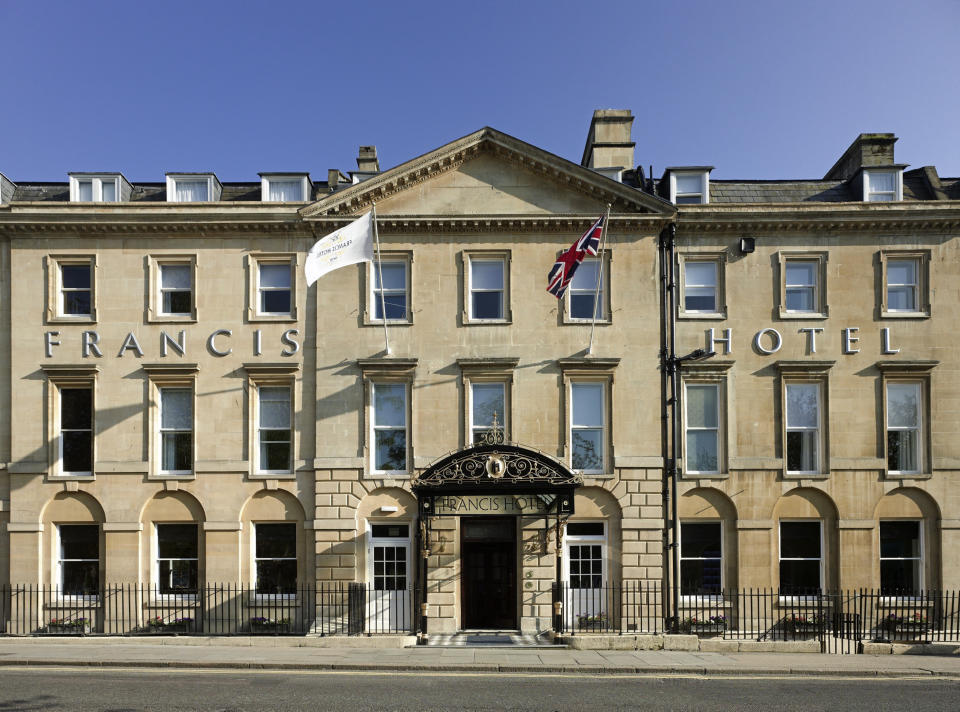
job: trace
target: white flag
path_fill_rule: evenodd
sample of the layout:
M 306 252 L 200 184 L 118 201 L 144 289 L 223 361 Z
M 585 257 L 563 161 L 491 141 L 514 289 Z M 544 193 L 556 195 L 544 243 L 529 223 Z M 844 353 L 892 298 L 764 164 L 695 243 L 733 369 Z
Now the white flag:
M 344 266 L 374 259 L 372 213 L 368 212 L 356 220 L 317 241 L 308 252 L 305 263 L 305 274 L 308 287 L 326 273 Z

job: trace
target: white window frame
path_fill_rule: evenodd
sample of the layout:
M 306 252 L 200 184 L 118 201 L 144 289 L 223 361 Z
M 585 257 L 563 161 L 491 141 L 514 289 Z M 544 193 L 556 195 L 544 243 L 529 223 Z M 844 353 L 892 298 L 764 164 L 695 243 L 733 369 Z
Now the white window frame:
M 377 379 L 370 382 L 369 421 L 370 428 L 368 435 L 370 445 L 369 470 L 372 474 L 383 476 L 407 476 L 411 471 L 411 456 L 410 421 L 411 411 L 410 398 L 411 388 L 409 383 L 390 380 L 381 380 Z M 377 468 L 377 430 L 400 430 L 404 432 L 406 456 L 403 469 L 397 470 L 383 470 Z M 377 424 L 376 408 L 376 391 L 378 387 L 399 387 L 403 389 L 404 399 L 404 423 L 402 427 L 387 425 L 381 426 Z
M 311 198 L 311 182 L 309 178 L 309 174 L 261 174 L 261 202 L 268 202 L 293 203 L 309 202 Z M 276 201 L 270 199 L 271 182 L 283 183 L 292 182 L 299 182 L 301 187 L 301 196 L 299 200 L 293 201 Z
M 609 323 L 611 320 L 609 304 L 610 300 L 609 289 L 609 280 L 611 259 L 608 250 L 604 249 L 603 254 L 596 257 L 585 257 L 583 262 L 575 273 L 565 293 L 564 306 L 566 323 L 576 323 L 580 324 L 593 322 L 593 316 L 575 316 L 573 312 L 573 296 L 578 295 L 589 295 L 592 299 L 596 290 L 596 282 L 588 288 L 577 288 L 575 284 L 576 278 L 584 264 L 597 264 L 601 269 L 599 294 L 594 302 L 594 312 L 599 306 L 599 312 L 596 316 L 596 323 Z
M 95 323 L 97 319 L 97 282 L 98 272 L 96 255 L 51 255 L 48 259 L 49 285 L 47 317 L 50 322 L 68 323 L 72 322 Z M 62 273 L 63 267 L 84 266 L 89 267 L 90 281 L 89 290 L 78 288 L 64 288 Z M 68 314 L 64 308 L 64 296 L 67 289 L 71 291 L 90 291 L 90 313 Z
M 919 474 L 925 472 L 925 421 L 924 414 L 926 409 L 925 384 L 922 380 L 892 379 L 884 379 L 884 419 L 885 445 L 888 473 L 892 475 L 902 475 Z M 900 386 L 909 385 L 915 389 L 917 397 L 917 422 L 915 427 L 890 427 L 889 388 L 893 385 Z M 916 468 L 894 470 L 890 468 L 889 437 L 891 432 L 916 432 Z
M 156 282 L 156 312 L 159 317 L 171 319 L 196 319 L 195 261 L 182 261 L 161 259 L 157 261 Z M 190 287 L 186 290 L 179 288 L 166 288 L 163 281 L 164 269 L 168 267 L 179 267 L 187 269 L 190 279 Z M 190 310 L 183 312 L 166 311 L 165 306 L 165 294 L 170 293 L 181 293 L 185 291 L 190 295 Z
M 273 601 L 290 601 L 296 599 L 301 566 L 299 553 L 300 549 L 300 530 L 302 525 L 298 522 L 265 520 L 252 523 L 250 543 L 251 573 L 251 586 L 254 596 L 254 600 L 258 602 Z M 258 564 L 260 560 L 267 561 L 288 561 L 292 560 L 296 563 L 297 574 L 294 593 L 283 594 L 271 593 L 262 593 L 258 591 Z M 277 524 L 290 525 L 294 532 L 294 557 L 262 558 L 257 556 L 257 533 L 260 525 L 275 525 Z
M 495 325 L 508 324 L 512 322 L 511 300 L 511 253 L 507 251 L 464 251 L 462 260 L 464 273 L 463 306 L 462 322 L 466 325 Z M 495 318 L 479 318 L 474 316 L 473 305 L 473 262 L 500 262 L 502 271 L 503 285 L 501 290 L 476 290 L 480 293 L 487 293 L 500 292 L 501 317 Z
M 778 256 L 779 270 L 779 319 L 826 319 L 829 313 L 827 297 L 827 266 L 828 252 L 779 252 Z M 787 308 L 787 294 L 788 290 L 787 273 L 787 266 L 791 263 L 809 263 L 814 265 L 815 284 L 811 285 L 792 285 L 798 288 L 813 288 L 814 302 L 813 309 L 808 311 L 795 310 Z
M 492 379 L 472 378 L 468 384 L 468 398 L 469 402 L 467 411 L 468 423 L 468 445 L 473 445 L 478 443 L 476 430 L 480 429 L 485 431 L 490 429 L 484 426 L 477 426 L 474 421 L 474 387 L 487 387 L 496 385 L 501 387 L 503 396 L 503 410 L 497 414 L 498 423 L 504 435 L 505 442 L 510 439 L 506 435 L 510 432 L 509 425 L 509 393 L 510 389 L 507 381 L 500 379 Z
M 890 319 L 928 318 L 931 314 L 930 295 L 930 252 L 925 250 L 919 251 L 890 251 L 884 250 L 879 253 L 880 273 L 879 293 L 881 318 Z M 889 291 L 890 287 L 899 285 L 890 285 L 888 267 L 891 262 L 913 262 L 915 271 L 915 282 L 912 286 L 914 294 L 914 309 L 894 309 L 890 307 Z
M 669 179 L 670 201 L 676 205 L 705 204 L 709 204 L 709 170 L 671 170 Z M 678 177 L 696 177 L 700 179 L 700 190 L 697 192 L 682 192 L 678 190 Z M 678 203 L 678 199 L 691 198 L 692 196 L 700 199 L 696 202 L 686 202 Z
M 64 592 L 63 577 L 63 562 L 82 562 L 95 561 L 92 559 L 63 559 L 61 526 L 89 526 L 97 529 L 97 542 L 98 556 L 96 560 L 98 565 L 98 573 L 97 590 L 99 590 L 102 573 L 102 533 L 100 524 L 96 522 L 65 522 L 56 524 L 53 528 L 55 537 L 54 548 L 56 555 L 54 577 L 58 600 L 73 601 L 94 602 L 99 599 L 99 594 L 68 594 Z
M 216 202 L 220 200 L 222 189 L 221 183 L 214 174 L 200 173 L 201 174 L 179 173 L 168 173 L 166 176 L 166 192 L 167 202 Z M 180 201 L 177 197 L 177 186 L 178 182 L 186 183 L 201 182 L 206 183 L 207 195 L 205 201 Z
M 871 168 L 869 169 L 864 169 L 862 175 L 862 188 L 863 198 L 865 202 L 894 202 L 903 200 L 903 190 L 902 169 L 896 168 Z M 870 187 L 870 179 L 871 175 L 879 175 L 882 174 L 892 174 L 894 177 L 894 191 L 872 191 Z M 889 196 L 889 201 L 882 197 L 873 197 L 875 196 Z
M 74 471 L 64 469 L 64 432 L 90 432 L 90 450 L 91 468 L 94 468 L 95 416 L 95 395 L 93 384 L 84 385 L 80 384 L 72 385 L 57 384 L 57 433 L 58 471 L 61 476 L 76 477 L 92 477 L 93 469 L 86 471 Z M 63 397 L 62 393 L 63 389 L 74 390 L 88 390 L 90 394 L 91 405 L 90 410 L 90 427 L 85 429 L 64 429 L 63 424 Z
M 299 260 L 297 255 L 285 254 L 257 254 L 248 256 L 249 289 L 248 294 L 248 320 L 253 321 L 288 321 L 292 322 L 297 320 L 298 308 L 297 302 L 299 292 L 298 285 L 299 273 L 298 264 Z M 261 310 L 261 299 L 262 289 L 260 283 L 260 272 L 262 266 L 276 266 L 279 265 L 288 265 L 290 270 L 290 310 L 286 312 L 267 312 Z M 282 291 L 282 288 L 274 288 L 266 287 L 266 291 Z
M 570 467 L 581 474 L 592 475 L 604 474 L 610 470 L 608 449 L 609 425 L 609 404 L 608 400 L 609 382 L 605 380 L 576 379 L 570 382 L 568 389 L 568 406 L 567 421 L 569 425 L 570 459 Z M 597 469 L 577 469 L 574 465 L 574 433 L 580 430 L 587 431 L 595 431 L 599 428 L 602 448 L 601 456 L 601 467 Z M 587 425 L 580 425 L 574 422 L 574 393 L 577 388 L 586 386 L 599 388 L 601 395 L 601 407 L 602 421 L 599 427 L 593 424 Z
M 179 385 L 163 383 L 157 386 L 157 443 L 158 447 L 157 456 L 158 473 L 164 477 L 192 475 L 195 470 L 196 454 L 195 450 L 196 442 L 196 396 L 192 385 Z M 191 410 L 191 426 L 189 431 L 175 428 L 163 428 L 163 395 L 165 391 L 182 391 L 188 393 Z M 163 460 L 164 452 L 164 435 L 168 434 L 177 435 L 188 432 L 190 435 L 191 457 L 191 467 L 187 469 L 165 469 Z
M 294 470 L 294 449 L 295 441 L 294 434 L 295 430 L 294 413 L 294 390 L 292 384 L 288 382 L 260 382 L 252 384 L 256 394 L 254 419 L 256 435 L 255 440 L 255 474 L 261 475 L 292 474 Z M 263 389 L 283 389 L 287 391 L 288 397 L 289 425 L 289 443 L 288 467 L 284 469 L 268 469 L 263 467 L 262 448 L 263 443 L 262 436 L 262 430 L 276 430 L 272 428 L 264 428 L 261 421 L 261 415 L 262 393 Z
M 921 591 L 926 590 L 925 583 L 926 567 L 926 549 L 924 527 L 925 520 L 914 518 L 887 518 L 879 520 L 877 530 L 880 567 L 880 590 L 883 591 L 882 568 L 882 561 L 915 561 L 917 569 L 918 589 L 915 594 L 885 595 L 881 596 L 886 604 L 902 600 L 917 600 Z M 889 522 L 893 523 L 902 522 L 912 522 L 917 524 L 918 532 L 918 540 L 920 552 L 919 557 L 884 557 L 882 551 L 882 525 Z
M 677 257 L 678 262 L 679 288 L 677 303 L 677 317 L 683 319 L 726 319 L 727 310 L 725 296 L 725 266 L 726 262 L 724 253 L 680 253 Z M 706 264 L 713 264 L 715 269 L 714 298 L 714 309 L 710 310 L 689 309 L 686 304 L 687 291 L 688 287 L 702 287 L 710 285 L 690 284 L 687 277 L 687 265 L 692 264 Z
M 720 592 L 715 594 L 685 594 L 681 593 L 681 600 L 688 603 L 695 602 L 713 602 L 723 600 L 724 581 L 726 576 L 725 565 L 724 521 L 717 519 L 686 519 L 679 522 L 680 529 L 677 544 L 679 551 L 679 563 L 682 571 L 684 561 L 714 561 L 717 557 L 685 557 L 682 546 L 683 540 L 683 530 L 686 525 L 713 524 L 719 526 L 720 555 L 719 559 L 720 579 Z M 682 577 L 678 576 L 678 580 L 682 581 Z
M 725 472 L 724 431 L 724 391 L 722 382 L 715 380 L 684 379 L 683 409 L 684 425 L 684 440 L 683 461 L 685 474 L 702 474 L 717 475 Z M 689 423 L 689 408 L 685 405 L 689 403 L 688 392 L 691 387 L 695 388 L 712 387 L 716 392 L 716 420 L 717 424 L 715 428 L 701 427 L 692 427 Z M 717 466 L 716 470 L 696 470 L 691 468 L 692 461 L 688 454 L 691 431 L 701 432 L 714 431 L 716 440 Z
M 99 174 L 70 174 L 69 179 L 70 202 L 122 202 L 122 192 L 121 179 L 119 175 Z M 81 187 L 82 183 L 90 183 L 91 189 L 91 197 L 89 201 L 81 199 Z M 103 196 L 105 186 L 112 186 L 114 191 L 114 198 L 106 201 Z
M 819 584 L 817 588 L 821 592 L 825 590 L 825 535 L 823 519 L 800 518 L 787 518 L 778 520 L 777 530 L 778 538 L 778 549 L 777 585 L 778 591 L 783 587 L 780 578 L 780 561 L 811 561 L 816 559 L 802 557 L 783 557 L 782 523 L 817 523 L 819 527 L 819 547 L 820 555 L 818 559 L 819 565 Z M 781 603 L 801 603 L 807 600 L 816 598 L 815 594 L 781 594 L 779 598 Z
M 406 304 L 404 317 L 387 319 L 387 324 L 399 324 L 412 323 L 411 292 L 411 265 L 412 261 L 410 253 L 382 253 L 381 259 L 384 264 L 397 265 L 402 264 L 404 268 L 404 275 L 405 285 L 403 290 L 387 289 L 384 295 L 385 299 L 389 300 L 391 294 L 403 294 Z M 380 291 L 377 287 L 380 273 L 376 261 L 368 263 L 368 275 L 367 306 L 365 322 L 369 324 L 383 324 L 383 318 L 376 316 L 377 310 L 381 307 Z
M 823 382 L 815 380 L 787 380 L 784 384 L 784 470 L 787 475 L 819 474 L 823 472 L 824 454 L 823 449 L 824 439 L 823 435 L 824 413 Z M 789 410 L 789 392 L 792 387 L 811 387 L 816 387 L 817 407 L 817 423 L 816 428 L 800 426 L 791 426 Z M 814 468 L 807 470 L 795 470 L 789 469 L 789 447 L 788 440 L 790 432 L 813 432 L 816 449 Z
M 173 602 L 181 601 L 191 603 L 199 599 L 200 592 L 203 587 L 203 580 L 201 574 L 201 555 L 203 551 L 203 539 L 201 535 L 201 523 L 194 521 L 163 521 L 153 522 L 152 541 L 152 568 L 153 594 L 158 601 Z M 161 559 L 159 548 L 159 528 L 168 525 L 182 526 L 191 525 L 196 528 L 197 558 Z M 160 560 L 173 561 L 197 561 L 197 593 L 161 593 L 160 586 Z

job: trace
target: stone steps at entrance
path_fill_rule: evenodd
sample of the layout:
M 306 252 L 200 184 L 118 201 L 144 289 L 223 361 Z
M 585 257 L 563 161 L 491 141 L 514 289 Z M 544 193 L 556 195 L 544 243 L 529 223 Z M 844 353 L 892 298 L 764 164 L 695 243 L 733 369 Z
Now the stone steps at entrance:
M 519 647 L 532 648 L 563 649 L 569 646 L 555 644 L 544 634 L 526 634 L 515 631 L 481 630 L 459 631 L 455 634 L 429 634 L 427 645 L 431 647 L 450 647 L 515 648 Z

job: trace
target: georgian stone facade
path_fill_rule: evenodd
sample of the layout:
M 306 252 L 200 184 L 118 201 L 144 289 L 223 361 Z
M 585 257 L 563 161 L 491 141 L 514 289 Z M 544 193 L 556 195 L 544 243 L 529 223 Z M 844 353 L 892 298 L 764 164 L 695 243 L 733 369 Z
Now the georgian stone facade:
M 177 588 L 206 581 L 257 584 L 258 575 L 309 582 L 391 580 L 391 585 L 414 586 L 425 550 L 430 632 L 450 632 L 469 625 L 480 595 L 507 596 L 501 625 L 539 631 L 551 627 L 551 584 L 588 566 L 605 581 L 664 582 L 668 507 L 663 473 L 672 449 L 663 426 L 661 282 L 658 242 L 665 227 L 676 225 L 677 352 L 705 347 L 717 356 L 681 366 L 678 508 L 680 523 L 721 553 L 692 557 L 693 538 L 679 554 L 690 587 L 772 587 L 805 581 L 823 588 L 880 587 L 882 577 L 917 572 L 919 588 L 959 588 L 960 522 L 956 313 L 960 182 L 895 165 L 890 135 L 862 136 L 823 181 L 753 183 L 711 180 L 705 167 L 670 168 L 659 181 L 634 170 L 629 111 L 596 112 L 581 166 L 487 128 L 383 173 L 365 146 L 355 183 L 335 171 L 293 202 L 261 201 L 260 184 L 205 183 L 220 192 L 218 201 L 163 202 L 193 177 L 179 173 L 166 184 L 122 184 L 120 203 L 71 202 L 67 185 L 9 183 L 0 212 L 2 302 L 0 413 L 0 582 L 62 585 L 77 566 L 64 547 L 64 537 L 95 531 L 95 574 L 101 584 L 130 582 Z M 503 519 L 479 513 L 434 518 L 424 531 L 411 481 L 450 451 L 466 451 L 491 426 L 493 410 L 504 439 L 582 473 L 560 558 L 551 516 L 502 499 L 495 506 L 517 507 Z M 384 280 L 371 264 L 349 265 L 307 288 L 302 267 L 312 243 L 376 205 Z M 598 319 L 589 319 L 593 293 L 579 282 L 561 302 L 543 291 L 555 258 L 609 208 Z M 805 533 L 790 523 L 815 525 L 821 539 L 802 556 L 789 556 L 780 538 Z M 882 536 L 919 550 L 881 568 Z M 477 571 L 495 568 L 513 580 L 506 589 L 477 589 Z M 867 202 L 885 170 L 894 178 L 893 202 Z M 915 404 L 915 420 L 888 421 L 891 404 Z M 389 353 L 381 321 L 387 298 Z

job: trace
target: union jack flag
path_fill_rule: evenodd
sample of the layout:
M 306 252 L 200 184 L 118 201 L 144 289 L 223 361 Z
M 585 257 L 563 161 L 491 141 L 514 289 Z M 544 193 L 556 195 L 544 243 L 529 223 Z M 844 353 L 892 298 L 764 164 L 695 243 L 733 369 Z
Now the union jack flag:
M 579 265 L 587 255 L 594 256 L 598 255 L 599 244 L 605 218 L 602 216 L 566 251 L 558 258 L 548 276 L 548 284 L 547 291 L 561 300 Z

